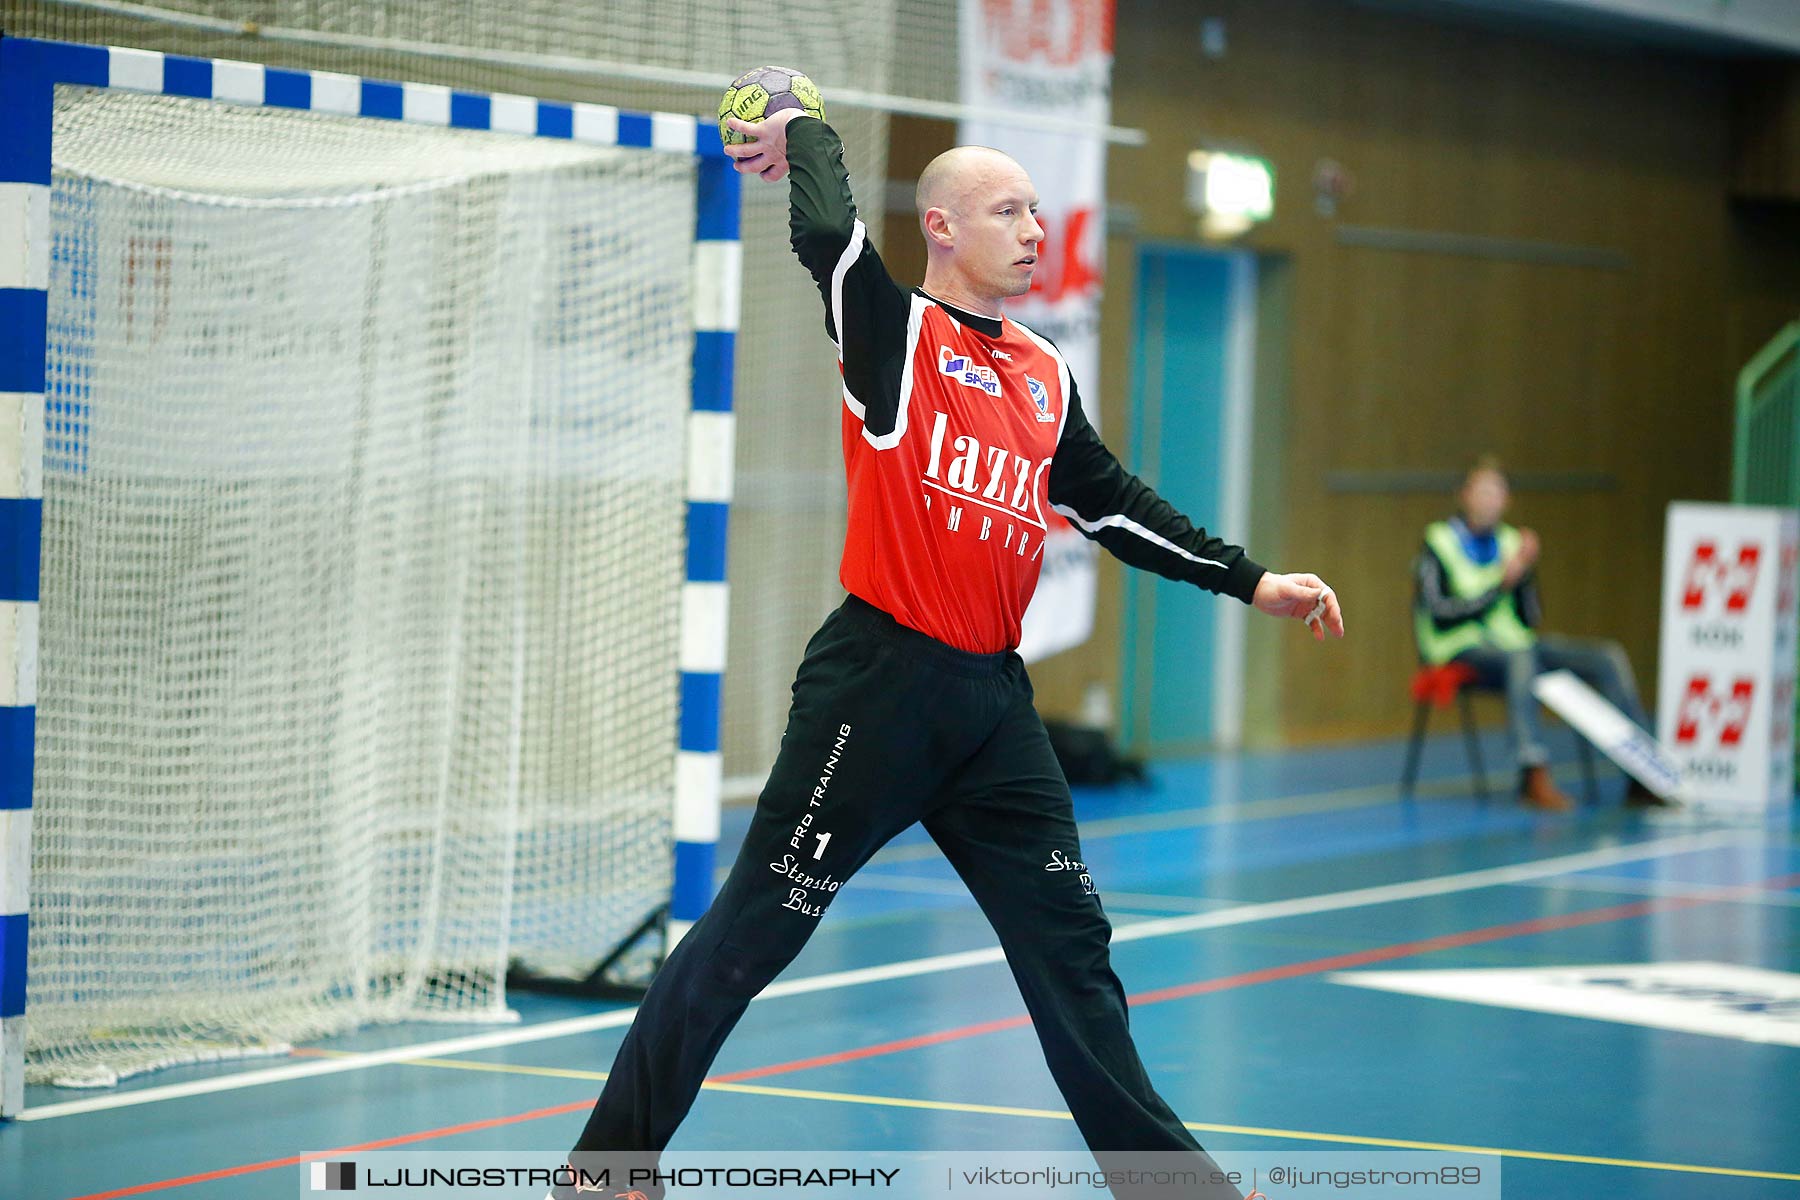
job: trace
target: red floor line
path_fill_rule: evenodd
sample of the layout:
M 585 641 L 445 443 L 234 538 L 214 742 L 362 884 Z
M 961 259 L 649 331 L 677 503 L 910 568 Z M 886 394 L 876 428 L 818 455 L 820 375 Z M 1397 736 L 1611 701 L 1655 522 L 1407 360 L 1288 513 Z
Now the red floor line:
M 1653 899 L 1428 938 L 1140 993 L 1127 999 L 1134 1007 L 1462 946 L 1711 904 L 1729 898 L 1722 896 Z M 265 1161 L 75 1197 L 70 1200 L 111 1200 L 286 1167 L 318 1159 L 389 1148 L 591 1109 L 592 1098 L 517 1114 L 446 1126 L 310 1154 Z M 1030 1018 L 1022 1015 L 775 1065 L 709 1077 L 708 1082 L 729 1083 L 861 1059 L 1027 1026 Z M 1784 889 L 1800 885 L 1800 873 L 1766 880 L 1745 890 Z
M 774 1065 L 711 1076 L 707 1082 L 733 1083 L 801 1070 L 853 1061 L 947 1042 L 994 1032 L 998 1032 L 1030 1026 L 1031 1020 L 1028 1015 L 1022 1015 L 898 1040 Z
M 1303 961 L 1134 994 L 1127 997 L 1128 1005 L 1140 1007 L 1172 1000 L 1353 967 L 1433 951 L 1576 926 L 1623 919 L 1706 902 L 1692 897 L 1641 901 L 1554 918 L 1544 918 Z M 886 1055 L 1031 1025 L 1028 1014 L 971 1025 L 712 1077 L 709 1081 L 725 1083 L 765 1077 Z
M 1672 911 L 1719 902 L 1726 896 L 1657 898 L 1551 917 L 1533 919 L 1332 956 L 1138 993 L 1126 998 L 1133 1008 L 1182 998 L 1343 969 L 1509 938 L 1631 918 L 1655 912 Z M 737 1082 L 854 1061 L 1030 1026 L 1030 1017 L 1023 1014 L 1016 1016 L 768 1066 L 712 1076 L 708 1082 Z M 1754 890 L 1783 889 L 1800 884 L 1800 874 L 1774 878 L 1753 886 Z
M 354 1153 L 381 1150 L 419 1142 L 591 1109 L 595 1099 L 588 1099 L 511 1115 L 469 1122 L 296 1156 L 287 1157 L 85 1195 L 71 1200 L 110 1200 L 234 1177 L 264 1171 L 296 1166 L 308 1162 L 341 1157 Z

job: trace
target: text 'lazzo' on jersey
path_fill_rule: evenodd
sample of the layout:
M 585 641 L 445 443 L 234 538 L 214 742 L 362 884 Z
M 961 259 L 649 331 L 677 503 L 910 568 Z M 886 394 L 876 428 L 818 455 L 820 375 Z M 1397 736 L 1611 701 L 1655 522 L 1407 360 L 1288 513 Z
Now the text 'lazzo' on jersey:
M 924 496 L 928 508 L 933 507 L 933 491 L 948 495 L 954 501 L 945 505 L 945 529 L 951 533 L 969 533 L 982 541 L 997 540 L 1001 548 L 1035 559 L 1042 551 L 1045 526 L 1038 498 L 1038 478 L 1051 462 L 1050 458 L 1036 463 L 1001 446 L 984 447 L 977 438 L 967 435 L 948 436 L 948 416 L 941 411 L 934 414 L 928 464 L 921 482 L 928 490 Z M 989 512 L 964 513 L 964 503 Z M 1019 528 L 1020 522 L 1032 529 Z

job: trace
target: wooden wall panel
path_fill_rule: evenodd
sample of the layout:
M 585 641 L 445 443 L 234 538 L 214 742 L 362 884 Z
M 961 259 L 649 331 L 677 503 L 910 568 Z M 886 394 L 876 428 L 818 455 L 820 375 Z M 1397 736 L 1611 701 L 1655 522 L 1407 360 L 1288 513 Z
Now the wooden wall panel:
M 1448 496 L 1334 490 L 1327 480 L 1455 468 L 1480 451 L 1498 452 L 1519 471 L 1586 485 L 1521 492 L 1514 513 L 1546 538 L 1542 579 L 1553 626 L 1571 633 L 1618 636 L 1653 681 L 1663 508 L 1670 499 L 1723 497 L 1727 484 L 1733 224 L 1727 202 L 1729 85 L 1720 64 L 1563 44 L 1310 0 L 1240 0 L 1207 6 L 1228 23 L 1229 53 L 1217 62 L 1198 55 L 1198 13 L 1184 3 L 1121 3 L 1115 120 L 1150 131 L 1149 147 L 1114 151 L 1111 199 L 1134 206 L 1146 237 L 1193 236 L 1180 199 L 1184 153 L 1203 139 L 1252 147 L 1277 165 L 1278 215 L 1250 243 L 1289 258 L 1294 294 L 1284 487 L 1257 500 L 1285 506 L 1282 567 L 1317 570 L 1340 589 L 1354 636 L 1318 655 L 1289 640 L 1252 648 L 1251 670 L 1280 677 L 1282 735 L 1292 741 L 1401 731 L 1411 651 L 1406 570 L 1424 523 L 1449 509 Z M 1434 253 L 1345 244 L 1345 228 L 1494 238 L 1481 253 Z M 1329 156 L 1355 175 L 1355 192 L 1331 219 L 1314 211 L 1310 183 L 1315 162 Z M 1800 279 L 1771 286 L 1791 301 Z
M 1745 197 L 1800 201 L 1800 65 L 1788 59 L 1749 65 L 1737 72 L 1734 89 L 1732 153 L 1734 191 Z
M 1278 174 L 1276 217 L 1247 240 L 1274 268 L 1282 302 L 1266 306 L 1260 375 L 1282 375 L 1280 386 L 1259 396 L 1252 529 L 1233 532 L 1274 567 L 1319 571 L 1341 591 L 1353 636 L 1326 649 L 1252 625 L 1247 735 L 1254 743 L 1401 733 L 1412 654 L 1407 567 L 1425 523 L 1449 511 L 1448 495 L 1346 489 L 1395 473 L 1455 470 L 1477 453 L 1493 452 L 1545 486 L 1521 489 L 1514 514 L 1545 537 L 1542 583 L 1553 628 L 1621 639 L 1648 691 L 1655 678 L 1663 510 L 1671 499 L 1722 499 L 1728 491 L 1731 380 L 1747 353 L 1800 309 L 1800 226 L 1792 211 L 1731 206 L 1734 83 L 1730 63 L 1502 33 L 1326 0 L 1217 0 L 1200 10 L 1182 0 L 1120 0 L 1114 121 L 1148 130 L 1149 145 L 1112 151 L 1108 199 L 1133 210 L 1140 238 L 1196 239 L 1182 200 L 1186 152 L 1204 141 L 1249 148 L 1272 159 Z M 1097 639 L 1034 670 L 1045 711 L 1072 711 L 1085 682 L 1117 683 L 1117 571 L 1107 570 Z M 1129 380 L 1132 242 L 1111 239 L 1102 364 L 1110 430 L 1124 429 Z M 893 176 L 907 179 L 954 135 L 945 123 L 894 121 Z M 1356 185 L 1333 217 L 1315 211 L 1310 178 L 1324 157 L 1343 163 Z M 886 249 L 897 268 L 923 269 L 915 230 L 896 220 Z M 1396 249 L 1382 243 L 1425 234 L 1481 239 L 1455 252 Z M 1218 61 L 1200 55 L 1200 17 L 1225 20 L 1229 51 Z

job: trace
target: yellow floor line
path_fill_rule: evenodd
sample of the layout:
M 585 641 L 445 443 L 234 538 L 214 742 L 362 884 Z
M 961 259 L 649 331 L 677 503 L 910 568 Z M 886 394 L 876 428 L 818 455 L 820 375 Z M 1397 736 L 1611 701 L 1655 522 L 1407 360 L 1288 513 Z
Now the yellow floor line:
M 1800 1182 L 1800 1173 L 1793 1173 L 1584 1155 L 1295 1130 L 1194 1122 L 1184 1124 L 1192 1131 L 1450 1153 L 1456 1153 L 1673 1172 Z M 704 1090 L 860 1105 L 1071 1121 L 1066 1111 L 880 1096 L 732 1083 L 705 1083 Z M 608 1077 L 605 1072 L 447 1059 L 409 1059 L 400 1064 L 472 1071 L 602 1082 Z M 335 1057 L 349 1054 L 343 1051 L 309 1050 L 308 1055 Z

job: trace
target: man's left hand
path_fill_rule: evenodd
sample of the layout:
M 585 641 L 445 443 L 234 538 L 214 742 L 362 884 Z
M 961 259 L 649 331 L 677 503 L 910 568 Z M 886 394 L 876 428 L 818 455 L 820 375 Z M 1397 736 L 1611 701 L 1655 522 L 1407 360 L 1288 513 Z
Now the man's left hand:
M 1345 632 L 1341 609 L 1333 590 L 1315 575 L 1302 573 L 1281 575 L 1265 572 L 1255 589 L 1252 603 L 1256 609 L 1269 615 L 1303 620 L 1311 624 L 1315 640 L 1323 641 L 1328 628 L 1335 637 L 1343 638 Z

